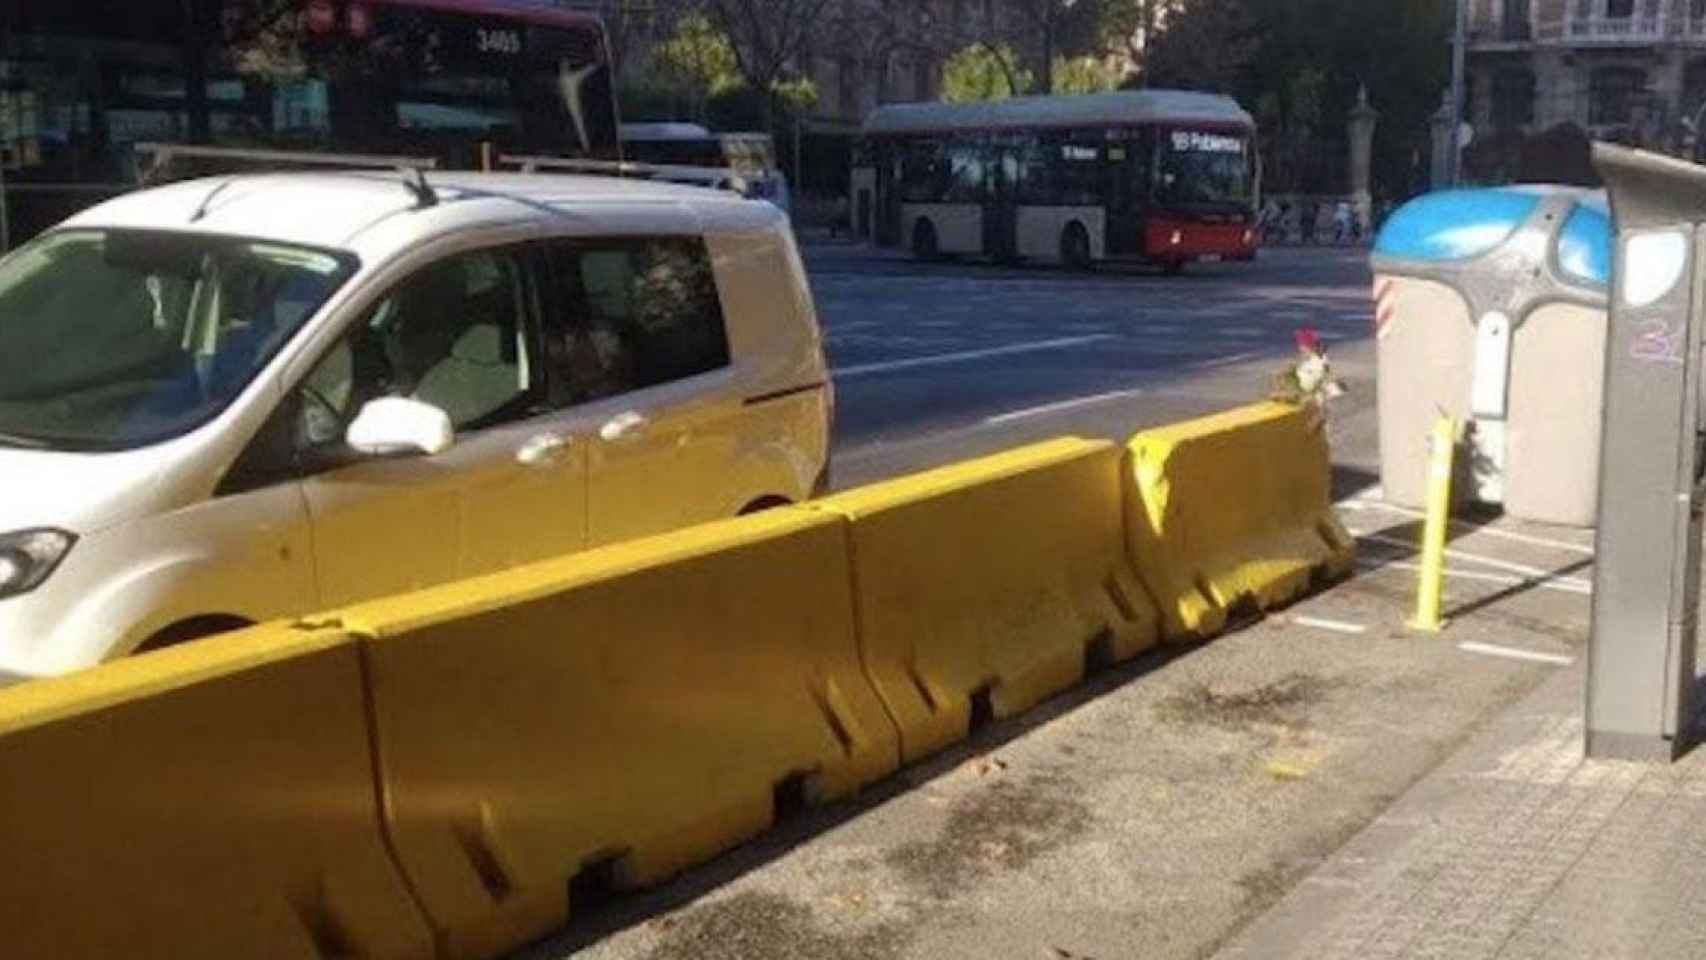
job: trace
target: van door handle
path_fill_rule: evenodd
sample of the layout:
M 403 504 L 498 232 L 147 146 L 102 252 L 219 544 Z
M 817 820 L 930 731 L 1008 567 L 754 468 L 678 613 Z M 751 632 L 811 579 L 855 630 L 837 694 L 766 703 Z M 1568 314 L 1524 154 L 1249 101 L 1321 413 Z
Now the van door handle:
M 649 425 L 649 421 L 644 415 L 631 411 L 617 415 L 605 423 L 600 430 L 600 437 L 607 442 L 630 442 L 640 439 Z
M 573 437 L 561 434 L 541 434 L 531 438 L 523 444 L 517 452 L 516 458 L 519 463 L 530 466 L 544 465 L 553 461 L 559 453 L 572 445 Z

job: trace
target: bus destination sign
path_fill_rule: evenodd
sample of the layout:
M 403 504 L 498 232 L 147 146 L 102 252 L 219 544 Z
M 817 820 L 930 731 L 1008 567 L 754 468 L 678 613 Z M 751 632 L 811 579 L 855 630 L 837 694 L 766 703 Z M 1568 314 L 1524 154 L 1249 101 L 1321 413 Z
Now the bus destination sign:
M 1173 149 L 1177 152 L 1240 154 L 1245 153 L 1245 141 L 1240 137 L 1197 131 L 1174 131 L 1171 140 Z

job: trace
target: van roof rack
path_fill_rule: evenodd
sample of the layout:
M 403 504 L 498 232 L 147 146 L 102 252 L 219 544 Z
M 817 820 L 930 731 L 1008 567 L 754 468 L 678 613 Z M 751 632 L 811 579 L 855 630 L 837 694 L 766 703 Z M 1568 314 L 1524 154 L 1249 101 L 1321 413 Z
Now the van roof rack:
M 355 169 L 399 169 L 419 171 L 437 169 L 438 159 L 431 157 L 332 153 L 311 151 L 214 147 L 199 145 L 153 142 L 134 143 L 135 153 L 153 158 L 139 178 L 144 184 L 152 183 L 176 159 L 210 159 L 257 165 L 295 165 Z
M 501 166 L 518 168 L 521 173 L 559 172 L 632 179 L 654 180 L 722 190 L 745 195 L 749 186 L 744 176 L 728 168 L 650 164 L 625 161 L 606 161 L 532 155 L 499 155 L 497 162 Z

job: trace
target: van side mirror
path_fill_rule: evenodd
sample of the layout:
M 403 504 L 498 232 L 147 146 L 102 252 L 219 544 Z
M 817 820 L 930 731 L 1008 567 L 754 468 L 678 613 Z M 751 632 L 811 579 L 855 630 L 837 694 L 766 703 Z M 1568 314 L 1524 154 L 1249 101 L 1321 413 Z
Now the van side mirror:
M 449 448 L 454 440 L 454 430 L 448 414 L 437 407 L 415 399 L 399 397 L 382 397 L 366 403 L 346 431 L 346 443 L 360 453 L 374 456 L 435 455 Z

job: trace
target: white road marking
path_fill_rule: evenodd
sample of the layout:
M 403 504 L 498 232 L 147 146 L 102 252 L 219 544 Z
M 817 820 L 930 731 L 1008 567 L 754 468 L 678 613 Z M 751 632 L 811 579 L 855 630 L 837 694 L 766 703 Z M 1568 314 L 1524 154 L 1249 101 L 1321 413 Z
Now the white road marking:
M 1574 585 L 1584 592 L 1591 591 L 1591 584 L 1586 580 L 1557 574 L 1540 568 L 1484 556 L 1448 547 L 1444 552 L 1447 557 L 1479 564 L 1545 582 Z M 1420 552 L 1420 546 L 1415 543 L 1381 535 L 1369 535 L 1360 539 Z
M 1220 335 L 1231 337 L 1264 337 L 1270 335 L 1270 331 L 1262 328 L 1252 327 L 1228 327 L 1217 330 Z
M 1457 644 L 1458 649 L 1471 653 L 1522 661 L 1542 663 L 1561 666 L 1568 666 L 1574 663 L 1574 658 L 1566 656 L 1499 646 L 1470 641 Z
M 1478 527 L 1465 521 L 1451 520 L 1451 526 L 1461 528 L 1468 528 L 1475 532 L 1510 541 L 1580 553 L 1591 557 L 1596 553 L 1593 547 L 1564 541 L 1484 527 Z M 1424 512 L 1381 502 L 1361 499 L 1354 499 L 1339 502 L 1338 507 L 1354 511 L 1376 510 L 1419 519 L 1426 519 Z
M 1585 586 L 1558 581 L 1536 581 L 1532 578 L 1519 577 L 1507 574 L 1496 574 L 1448 568 L 1444 569 L 1444 575 L 1449 578 L 1484 582 L 1507 586 L 1531 585 L 1537 588 L 1580 596 L 1592 596 L 1591 585 Z M 1420 572 L 1420 565 L 1404 561 L 1359 561 L 1358 567 L 1366 573 L 1387 569 L 1409 572 Z
M 979 359 L 1069 348 L 1114 339 L 1113 334 L 1099 334 L 1008 345 L 1000 347 L 859 365 L 833 370 L 833 377 L 840 379 L 921 367 L 948 365 Z
M 1210 369 L 1234 365 L 1257 358 L 1260 354 L 1256 352 L 1243 352 L 1234 355 L 1202 361 L 1191 365 L 1194 369 Z
M 995 425 L 1017 421 L 1098 404 L 1112 400 L 1140 396 L 1145 392 L 1139 388 L 1105 393 L 1033 407 L 989 417 L 983 421 L 985 425 Z
M 1333 632 L 1349 634 L 1362 634 L 1367 631 L 1367 627 L 1359 624 L 1305 616 L 1297 616 L 1292 618 L 1292 622 L 1297 625 L 1316 628 Z

